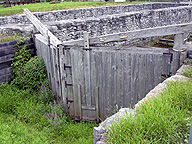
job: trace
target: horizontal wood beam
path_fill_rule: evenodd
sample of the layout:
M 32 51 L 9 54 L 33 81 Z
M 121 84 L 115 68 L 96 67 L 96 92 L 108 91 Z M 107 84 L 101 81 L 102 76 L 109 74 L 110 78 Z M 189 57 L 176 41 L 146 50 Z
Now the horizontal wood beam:
M 32 23 L 41 34 L 47 38 L 50 37 L 50 44 L 51 44 L 57 47 L 59 45 L 63 43 L 61 41 L 56 38 L 58 37 L 56 37 L 49 31 L 47 27 L 40 22 L 27 8 L 25 10 L 24 8 L 24 13 L 26 16 Z
M 119 33 L 112 34 L 100 36 L 89 38 L 89 41 L 90 45 L 108 43 L 108 42 L 125 41 L 125 40 L 127 41 L 135 39 L 145 38 L 147 37 L 162 36 L 176 34 L 180 34 L 186 32 L 190 32 L 192 29 L 192 23 L 184 23 L 186 24 L 182 24 L 163 26 L 159 27 L 142 29 L 138 30 L 130 31 Z M 74 46 L 72 45 L 80 46 L 84 46 L 84 42 L 83 39 L 78 39 L 80 40 L 64 41 L 63 44 L 64 45 Z

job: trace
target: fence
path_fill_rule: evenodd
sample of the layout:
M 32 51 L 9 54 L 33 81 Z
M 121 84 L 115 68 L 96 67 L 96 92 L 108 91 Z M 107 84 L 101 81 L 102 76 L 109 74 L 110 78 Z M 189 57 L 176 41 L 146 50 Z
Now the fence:
M 150 28 L 126 32 L 94 37 L 89 37 L 87 32 L 84 33 L 84 39 L 68 41 L 62 43 L 41 23 L 27 10 L 24 12 L 34 25 L 42 34 L 35 34 L 35 43 L 37 50 L 37 55 L 42 56 L 46 65 L 50 82 L 53 88 L 63 100 L 66 112 L 76 119 L 93 120 L 105 119 L 106 115 L 106 108 L 110 106 L 114 107 L 114 105 L 128 107 L 134 105 L 137 101 L 141 99 L 155 86 L 162 81 L 162 77 L 167 77 L 176 72 L 182 61 L 179 57 L 183 57 L 183 46 L 184 38 L 192 29 L 192 24 L 188 23 Z M 172 35 L 170 34 L 175 34 L 174 46 L 173 49 L 144 48 L 130 47 L 94 47 L 95 44 L 103 44 L 108 42 L 117 41 L 133 40 L 133 39 L 157 36 Z

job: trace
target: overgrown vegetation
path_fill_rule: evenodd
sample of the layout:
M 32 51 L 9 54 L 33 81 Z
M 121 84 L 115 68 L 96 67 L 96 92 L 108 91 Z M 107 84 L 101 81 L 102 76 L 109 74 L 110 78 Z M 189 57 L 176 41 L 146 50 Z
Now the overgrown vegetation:
M 0 33 L 0 43 L 14 40 L 19 40 L 24 38 L 18 34 L 13 35 L 3 34 L 5 33 Z
M 54 93 L 51 88 L 48 81 L 46 68 L 41 57 L 37 57 L 30 58 L 28 55 L 30 54 L 23 47 L 16 53 L 15 58 L 13 70 L 15 70 L 15 76 L 11 84 L 5 83 L 0 84 L 0 124 L 0 143 L 41 143 L 64 143 L 68 144 L 75 143 L 77 144 L 82 143 L 88 144 L 93 143 L 93 127 L 98 125 L 96 123 L 86 122 L 75 123 L 72 119 L 65 115 L 62 101 L 58 100 L 55 93 Z
M 119 3 L 101 2 L 72 2 L 70 3 L 58 3 L 54 4 L 46 3 L 40 3 L 24 5 L 17 6 L 4 8 L 0 8 L 0 16 L 7 16 L 17 14 L 22 14 L 24 9 L 27 8 L 32 12 L 50 11 L 56 10 L 71 9 L 83 8 L 90 7 L 108 6 L 114 5 L 127 4 L 138 4 L 143 2 L 129 2 Z
M 12 77 L 13 79 L 19 74 L 17 74 L 20 68 L 21 68 L 30 60 L 31 56 L 29 52 L 31 50 L 26 50 L 26 45 L 22 46 L 19 45 L 24 44 L 24 42 L 25 41 L 21 40 L 15 45 L 17 46 L 17 50 L 14 57 L 12 62 L 11 67 L 13 71 Z
M 143 143 L 161 144 L 168 143 L 188 143 L 188 139 L 191 125 L 190 123 L 192 114 L 192 80 L 188 80 L 190 81 L 179 83 L 181 82 L 174 82 L 170 83 L 166 91 L 162 93 L 162 95 L 157 98 L 150 100 L 145 103 L 138 109 L 137 113 L 133 118 L 133 116 L 122 119 L 119 123 L 115 123 L 108 131 L 108 135 L 106 137 L 109 143 L 136 143 L 134 144 Z
M 187 69 L 184 73 L 184 75 L 190 78 L 192 78 L 192 69 Z M 191 66 L 192 68 L 192 65 Z

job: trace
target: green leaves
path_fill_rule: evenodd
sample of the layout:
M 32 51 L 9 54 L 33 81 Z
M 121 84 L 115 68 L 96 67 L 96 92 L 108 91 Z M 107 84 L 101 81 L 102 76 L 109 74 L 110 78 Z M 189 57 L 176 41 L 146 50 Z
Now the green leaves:
M 31 56 L 32 55 L 28 52 L 31 50 L 26 50 L 26 45 L 25 45 L 22 47 L 19 46 L 25 42 L 22 40 L 20 40 L 16 45 L 18 48 L 17 52 L 15 54 L 14 58 L 12 62 L 11 67 L 13 71 L 12 78 L 13 79 L 16 77 L 17 73 L 19 70 L 21 68 L 30 60 Z
M 38 91 L 40 88 L 42 83 L 46 80 L 47 80 L 47 74 L 46 67 L 44 63 L 42 58 L 37 56 L 36 56 L 32 58 L 22 67 L 17 70 L 15 78 L 12 82 L 12 84 L 17 86 L 20 89 L 29 89 L 33 91 Z M 20 67 L 20 66 L 21 65 L 17 66 Z

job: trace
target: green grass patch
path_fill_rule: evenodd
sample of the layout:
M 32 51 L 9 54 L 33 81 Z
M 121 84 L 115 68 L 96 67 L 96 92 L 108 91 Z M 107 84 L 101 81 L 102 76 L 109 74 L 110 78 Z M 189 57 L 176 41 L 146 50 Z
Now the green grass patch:
M 13 85 L 1 84 L 0 87 L 0 118 L 1 116 L 0 123 L 0 143 L 27 143 L 25 144 L 32 143 L 58 143 L 73 144 L 77 144 L 81 143 L 88 144 L 93 143 L 93 127 L 97 126 L 97 124 L 92 122 L 83 122 L 77 123 L 73 122 L 70 118 L 67 118 L 67 121 L 63 123 L 56 129 L 52 123 L 52 126 L 46 118 L 44 114 L 50 113 L 50 106 L 42 102 L 39 98 L 38 91 L 31 92 L 31 95 L 29 90 L 20 90 Z M 53 110 L 56 111 L 56 109 Z
M 116 5 L 127 4 L 139 4 L 144 2 L 130 2 L 118 3 L 100 2 L 66 2 L 64 3 L 58 3 L 54 4 L 46 3 L 40 3 L 24 5 L 10 7 L 4 8 L 0 7 L 0 16 L 6 16 L 18 14 L 23 14 L 23 10 L 26 8 L 27 8 L 32 12 L 38 12 L 47 11 L 60 10 L 71 9 L 84 8 L 91 7 L 108 6 Z
M 25 38 L 19 35 L 20 34 L 11 35 L 0 33 L 0 43 L 14 40 L 19 40 Z
M 132 116 L 122 120 L 118 123 L 113 124 L 113 126 L 108 130 L 108 134 L 106 137 L 109 143 L 113 144 L 114 143 L 121 143 L 144 144 L 154 144 L 177 143 L 188 143 L 188 138 L 190 131 L 190 122 L 192 114 L 191 112 L 192 110 L 192 82 L 190 79 L 189 81 L 180 83 L 178 82 L 171 82 L 167 89 L 162 95 L 157 98 L 152 98 L 154 99 L 148 101 L 141 106 L 138 110 L 137 114 L 133 118 Z
M 192 78 L 192 69 L 187 69 L 184 73 L 184 75 L 190 78 Z

